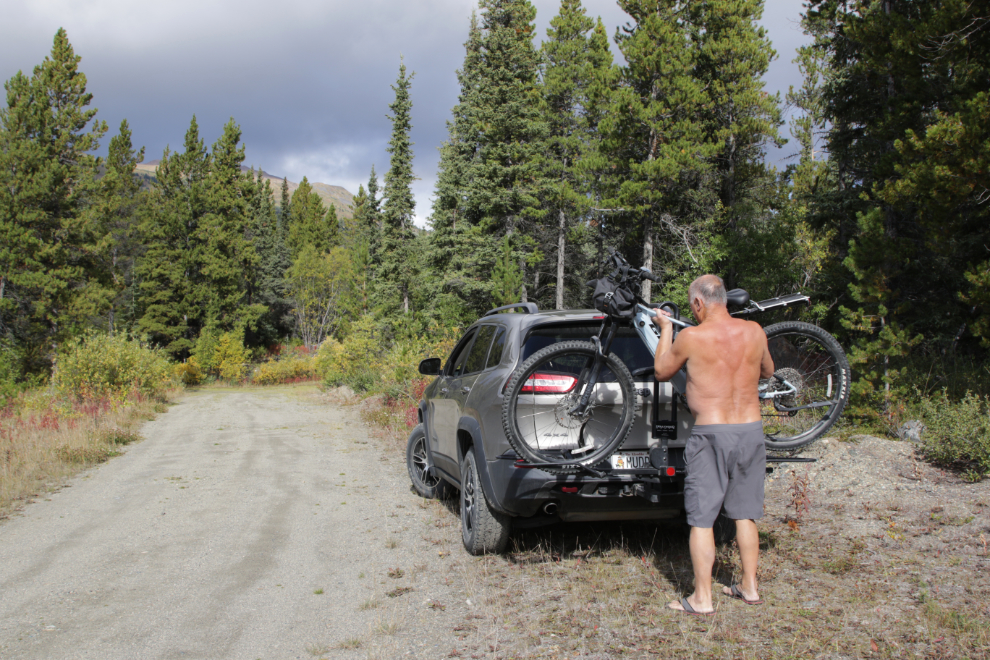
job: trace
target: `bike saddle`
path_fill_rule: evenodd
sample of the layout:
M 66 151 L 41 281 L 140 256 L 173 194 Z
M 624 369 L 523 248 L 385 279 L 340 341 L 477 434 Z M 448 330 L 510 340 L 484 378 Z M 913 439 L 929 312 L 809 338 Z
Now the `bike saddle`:
M 737 288 L 727 292 L 727 303 L 730 305 L 738 306 L 742 307 L 748 304 L 750 300 L 750 297 L 748 292 L 742 289 Z

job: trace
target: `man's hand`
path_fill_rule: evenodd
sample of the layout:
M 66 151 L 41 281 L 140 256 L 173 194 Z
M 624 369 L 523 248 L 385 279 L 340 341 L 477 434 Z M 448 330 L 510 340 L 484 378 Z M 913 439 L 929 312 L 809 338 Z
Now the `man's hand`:
M 671 315 L 667 310 L 661 309 L 656 309 L 657 314 L 652 319 L 655 324 L 660 327 L 661 331 L 668 329 L 668 328 L 672 329 L 672 324 L 669 318 Z

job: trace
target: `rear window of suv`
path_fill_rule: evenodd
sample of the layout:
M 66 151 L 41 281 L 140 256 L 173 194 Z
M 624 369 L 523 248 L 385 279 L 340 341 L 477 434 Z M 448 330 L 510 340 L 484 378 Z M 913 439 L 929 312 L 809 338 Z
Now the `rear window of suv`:
M 561 324 L 538 326 L 531 331 L 524 344 L 522 357 L 524 361 L 537 351 L 559 342 L 578 340 L 588 340 L 598 334 L 601 324 L 593 322 L 578 324 Z M 633 328 L 627 326 L 619 329 L 611 347 L 611 352 L 621 359 L 633 375 L 639 379 L 646 377 L 652 381 L 654 358 Z M 608 372 L 604 377 L 608 381 L 614 377 Z

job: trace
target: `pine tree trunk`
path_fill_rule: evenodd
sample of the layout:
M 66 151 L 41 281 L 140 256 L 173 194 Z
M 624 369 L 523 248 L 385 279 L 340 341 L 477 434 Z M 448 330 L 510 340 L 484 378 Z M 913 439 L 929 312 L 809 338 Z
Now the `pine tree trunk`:
M 643 268 L 652 271 L 653 255 L 654 227 L 652 214 L 647 213 L 645 221 L 644 234 Z M 651 286 L 652 282 L 649 280 L 642 281 L 642 296 L 648 304 L 651 299 Z
M 556 280 L 556 309 L 560 310 L 564 310 L 564 291 L 565 287 L 564 274 L 565 238 L 566 217 L 563 210 L 559 210 L 558 252 Z
M 521 256 L 519 262 L 520 271 L 522 276 L 521 293 L 521 302 L 524 303 L 528 302 L 527 288 L 525 284 L 526 274 L 526 268 L 525 259 Z
M 408 315 L 409 311 L 409 299 L 408 288 L 404 286 L 403 289 L 403 313 Z

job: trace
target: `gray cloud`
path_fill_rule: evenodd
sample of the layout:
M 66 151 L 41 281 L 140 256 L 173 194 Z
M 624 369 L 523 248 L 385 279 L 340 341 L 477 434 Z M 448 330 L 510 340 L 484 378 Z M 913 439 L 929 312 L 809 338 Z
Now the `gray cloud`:
M 428 214 L 440 143 L 446 136 L 446 123 L 458 92 L 455 71 L 461 64 L 470 15 L 477 3 L 470 0 L 369 0 L 359 3 L 336 0 L 286 0 L 275 3 L 259 1 L 174 0 L 164 3 L 136 3 L 131 0 L 35 0 L 8 3 L 0 30 L 0 76 L 8 80 L 19 68 L 27 73 L 48 54 L 55 31 L 64 26 L 82 63 L 99 115 L 115 131 L 121 119 L 128 118 L 137 144 L 147 146 L 146 159 L 159 158 L 166 145 L 181 149 L 184 133 L 194 112 L 206 142 L 214 141 L 231 115 L 242 127 L 248 163 L 296 181 L 303 176 L 356 190 L 374 163 L 381 175 L 388 167 L 386 148 L 390 127 L 386 117 L 401 54 L 416 76 L 413 83 L 416 196 L 420 223 Z M 801 6 L 792 0 L 770 0 L 763 21 L 780 56 L 766 76 L 770 92 L 801 82 L 795 66 L 790 64 L 795 47 L 806 39 L 795 26 Z M 589 15 L 601 15 L 611 33 L 628 19 L 612 0 L 585 0 Z M 538 33 L 542 38 L 560 0 L 536 0 Z

